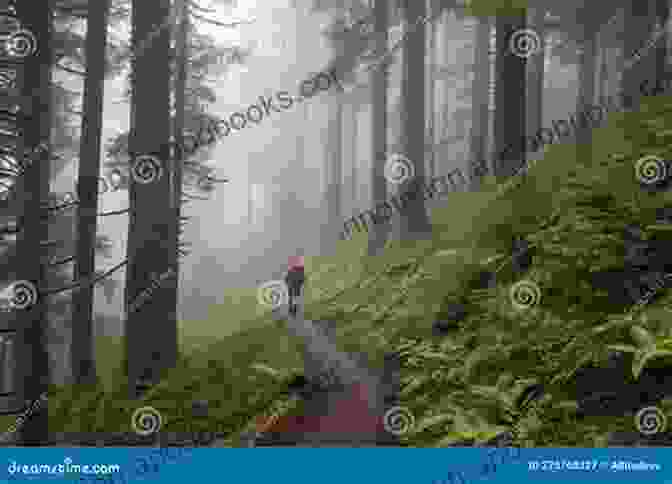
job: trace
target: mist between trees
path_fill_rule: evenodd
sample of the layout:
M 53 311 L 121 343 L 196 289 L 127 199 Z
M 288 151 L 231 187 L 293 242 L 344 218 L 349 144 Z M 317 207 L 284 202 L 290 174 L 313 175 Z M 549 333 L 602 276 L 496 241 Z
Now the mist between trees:
M 552 128 L 541 128 L 532 136 L 526 136 L 521 139 L 522 147 L 528 147 L 530 152 L 536 152 L 548 144 L 554 144 L 564 139 L 568 141 L 582 129 L 591 129 L 599 126 L 606 121 L 606 115 L 611 112 L 621 112 L 624 106 L 630 105 L 633 101 L 632 96 L 619 91 L 615 96 L 606 96 L 599 105 L 591 104 L 569 116 L 569 120 L 555 120 L 551 122 Z M 657 79 L 653 84 L 651 80 L 643 80 L 639 86 L 639 92 L 641 96 L 647 96 L 660 95 L 670 90 L 672 86 L 672 77 L 668 74 L 662 78 Z M 524 161 L 513 176 L 525 173 L 536 161 Z M 500 153 L 496 159 L 500 160 L 515 147 L 514 143 L 509 143 Z M 479 175 L 484 173 L 483 162 L 478 170 Z
M 458 187 L 452 178 L 457 174 L 461 179 L 461 185 L 466 187 L 467 181 L 462 171 L 457 168 L 444 176 L 430 178 L 429 183 L 416 183 L 413 189 L 403 192 L 387 201 L 379 203 L 372 209 L 367 210 L 354 217 L 349 219 L 344 222 L 343 238 L 345 239 L 352 235 L 353 228 L 359 232 L 368 230 L 368 226 L 365 218 L 368 214 L 371 222 L 375 225 L 388 222 L 393 215 L 396 208 L 396 212 L 401 212 L 413 201 L 417 201 L 423 190 L 425 193 L 424 200 L 429 200 L 438 195 L 443 195 L 451 192 L 449 188 L 446 192 L 437 190 L 438 183 L 448 188 L 447 180 L 453 188 Z
M 166 148 L 174 153 L 175 157 L 183 160 L 193 155 L 201 148 L 212 145 L 229 135 L 233 129 L 237 131 L 241 130 L 248 126 L 248 122 L 258 124 L 266 117 L 270 116 L 272 112 L 282 112 L 315 96 L 320 92 L 329 90 L 335 84 L 343 92 L 343 87 L 336 76 L 335 70 L 331 69 L 327 72 L 320 72 L 300 82 L 297 96 L 293 96 L 287 91 L 277 91 L 274 96 L 259 96 L 259 102 L 251 104 L 243 111 L 237 111 L 229 115 L 227 119 L 216 119 L 209 118 L 200 125 L 197 133 L 186 131 L 182 134 L 182 140 L 174 140 L 160 147 L 159 152 Z M 207 176 L 201 177 L 197 183 L 200 187 L 204 181 L 214 182 L 222 181 Z M 157 153 L 128 153 L 131 157 L 143 155 L 156 155 Z
M 548 144 L 553 144 L 565 139 L 569 140 L 578 130 L 596 127 L 605 121 L 607 113 L 620 111 L 627 97 L 624 93 L 618 93 L 623 102 L 619 103 L 614 95 L 604 99 L 602 103 L 598 105 L 591 104 L 569 116 L 569 120 L 563 119 L 551 121 L 552 129 L 543 127 L 538 130 L 534 136 L 523 136 L 520 141 L 521 145 L 531 152 L 536 152 Z M 432 178 L 429 183 L 416 184 L 415 189 L 404 192 L 387 201 L 379 203 L 374 207 L 346 220 L 342 234 L 343 239 L 350 239 L 354 230 L 360 232 L 368 231 L 367 215 L 373 225 L 385 223 L 390 220 L 395 211 L 400 212 L 420 195 L 423 189 L 426 193 L 424 200 L 429 200 L 438 195 L 444 195 L 450 191 L 441 192 L 436 189 L 436 183 L 442 183 L 448 188 L 447 180 L 455 190 L 457 186 L 453 179 L 456 174 L 462 179 L 461 185 L 466 187 L 467 181 L 465 175 L 460 169 L 456 168 L 445 176 Z M 660 94 L 672 85 L 669 81 L 665 86 L 659 83 L 652 87 L 649 81 L 643 81 L 640 85 L 640 91 L 642 95 Z M 470 164 L 474 174 L 474 178 L 478 178 L 487 172 L 485 161 L 477 162 L 472 161 Z M 512 178 L 525 172 L 533 165 L 533 161 L 524 160 Z M 512 141 L 497 155 L 496 160 L 501 160 L 516 147 Z M 510 187 L 510 183 L 502 186 L 502 191 Z

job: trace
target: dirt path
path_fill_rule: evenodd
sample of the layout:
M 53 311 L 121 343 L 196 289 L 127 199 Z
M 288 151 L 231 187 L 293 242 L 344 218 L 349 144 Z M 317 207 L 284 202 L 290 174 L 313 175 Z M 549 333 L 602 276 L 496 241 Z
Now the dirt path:
M 393 391 L 393 387 L 383 373 L 373 371 L 357 358 L 338 349 L 335 339 L 333 322 L 325 321 L 312 321 L 303 319 L 302 304 L 296 317 L 290 317 L 285 307 L 276 311 L 275 318 L 286 320 L 288 329 L 293 335 L 301 338 L 305 342 L 304 357 L 306 378 L 312 381 L 320 381 L 327 377 L 329 381 L 325 391 L 317 392 L 304 402 L 305 416 L 323 430 L 284 437 L 289 441 L 300 440 L 300 445 L 329 446 L 341 444 L 345 446 L 373 445 L 377 442 L 392 442 L 391 435 L 381 431 L 387 396 Z M 379 419 L 380 424 L 378 429 L 374 430 L 366 424 L 358 425 L 352 422 L 358 417 L 354 414 L 363 410 L 352 400 L 358 400 L 360 396 L 364 398 L 372 419 Z M 282 435 L 270 435 L 265 437 L 262 441 L 285 440 Z M 357 389 L 363 389 L 363 395 L 356 394 Z M 334 426 L 340 426 L 345 430 L 334 430 Z M 342 424 L 333 422 L 341 422 L 338 415 L 343 415 Z

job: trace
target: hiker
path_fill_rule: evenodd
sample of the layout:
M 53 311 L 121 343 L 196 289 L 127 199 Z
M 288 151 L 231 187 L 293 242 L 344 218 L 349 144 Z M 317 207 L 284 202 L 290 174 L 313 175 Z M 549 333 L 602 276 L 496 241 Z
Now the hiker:
M 297 308 L 297 300 L 300 296 L 302 287 L 305 281 L 304 262 L 304 258 L 301 254 L 296 256 L 290 256 L 288 260 L 288 270 L 285 278 L 289 291 L 289 313 L 294 316 L 296 316 Z

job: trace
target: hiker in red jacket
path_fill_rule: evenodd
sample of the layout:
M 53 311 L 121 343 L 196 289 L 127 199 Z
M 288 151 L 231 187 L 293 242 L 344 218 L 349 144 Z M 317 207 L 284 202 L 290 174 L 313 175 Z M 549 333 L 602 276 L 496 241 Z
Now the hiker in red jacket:
M 296 316 L 297 308 L 297 300 L 301 293 L 302 287 L 305 281 L 304 258 L 301 254 L 296 256 L 290 256 L 288 260 L 288 269 L 285 280 L 289 289 L 289 313 L 294 316 Z

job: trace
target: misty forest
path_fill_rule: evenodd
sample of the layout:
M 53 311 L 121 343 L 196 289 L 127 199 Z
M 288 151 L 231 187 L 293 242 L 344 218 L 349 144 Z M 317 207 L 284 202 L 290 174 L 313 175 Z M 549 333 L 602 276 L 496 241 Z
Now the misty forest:
M 150 445 L 182 438 L 185 446 L 338 445 L 580 447 L 670 445 L 672 414 L 672 296 L 667 279 L 672 270 L 672 149 L 670 0 L 169 0 L 0 0 L 0 268 L 0 413 L 4 445 Z M 284 279 L 289 257 L 302 255 L 305 261 L 305 285 L 296 315 L 288 310 Z M 364 387 L 376 426 L 343 424 L 356 413 L 350 390 Z M 305 427 L 301 415 L 319 416 L 320 426 Z

